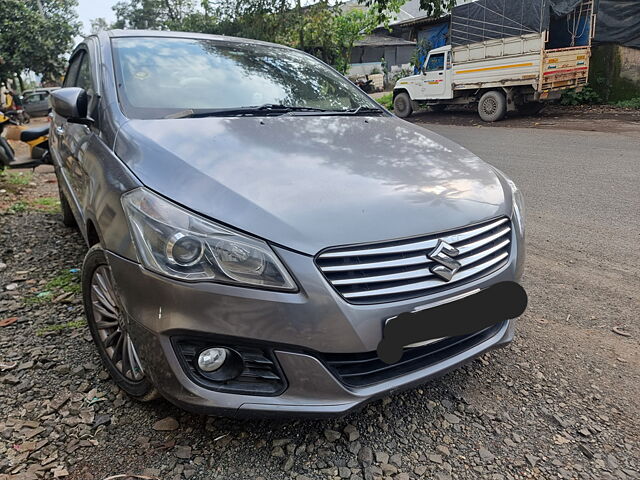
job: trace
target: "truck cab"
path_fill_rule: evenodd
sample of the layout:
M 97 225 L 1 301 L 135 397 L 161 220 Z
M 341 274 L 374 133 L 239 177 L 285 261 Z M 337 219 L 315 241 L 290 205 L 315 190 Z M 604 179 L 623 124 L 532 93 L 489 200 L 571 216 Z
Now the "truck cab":
M 451 46 L 444 46 L 430 51 L 420 74 L 402 78 L 397 83 L 394 89 L 394 96 L 402 91 L 406 91 L 412 99 L 417 101 L 449 99 L 453 98 L 452 81 L 451 77 L 452 73 L 451 62 Z

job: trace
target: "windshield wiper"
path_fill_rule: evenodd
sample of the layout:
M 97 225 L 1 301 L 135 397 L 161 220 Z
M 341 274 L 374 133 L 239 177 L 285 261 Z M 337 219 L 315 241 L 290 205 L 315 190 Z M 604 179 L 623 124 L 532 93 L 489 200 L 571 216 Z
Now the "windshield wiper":
M 197 118 L 220 116 L 260 115 L 279 114 L 284 114 L 292 112 L 327 112 L 328 110 L 319 108 L 300 106 L 291 106 L 279 104 L 264 104 L 257 106 L 250 106 L 227 108 L 204 110 L 196 110 L 190 109 L 171 114 L 164 117 L 166 119 Z
M 373 114 L 380 115 L 384 114 L 384 111 L 380 109 L 372 107 L 358 106 L 360 107 L 348 109 L 344 109 L 336 110 L 338 109 L 328 110 L 314 109 L 314 110 L 298 112 L 294 111 L 287 113 L 290 115 L 315 115 L 319 111 L 323 115 L 332 115 L 337 116 L 346 115 L 350 116 L 355 115 L 369 115 Z
M 368 114 L 381 114 L 385 112 L 379 108 L 369 107 L 360 106 L 356 108 L 344 110 L 344 113 L 351 114 L 351 115 Z

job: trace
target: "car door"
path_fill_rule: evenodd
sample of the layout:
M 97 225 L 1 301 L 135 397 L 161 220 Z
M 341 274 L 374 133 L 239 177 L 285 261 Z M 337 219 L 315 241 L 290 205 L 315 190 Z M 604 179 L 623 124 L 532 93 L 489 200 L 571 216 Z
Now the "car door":
M 52 121 L 53 125 L 52 134 L 54 149 L 58 154 L 57 160 L 60 174 L 61 186 L 65 191 L 68 200 L 76 218 L 84 222 L 84 213 L 81 207 L 86 201 L 86 194 L 88 187 L 88 179 L 83 164 L 89 141 L 94 133 L 91 127 L 75 123 L 71 123 L 54 112 Z M 77 87 L 82 88 L 88 93 L 90 109 L 95 99 L 95 81 L 92 74 L 91 59 L 88 50 L 80 49 L 72 58 L 63 87 Z
M 48 114 L 49 106 L 48 93 L 44 92 L 37 92 L 29 95 L 24 98 L 23 102 L 24 108 L 27 113 L 32 116 L 42 116 Z
M 23 101 L 22 100 L 24 110 L 31 116 L 37 116 L 40 108 L 39 104 L 42 102 L 42 98 L 41 94 L 35 93 L 29 94 L 24 96 Z
M 423 72 L 422 93 L 424 98 L 428 99 L 433 98 L 442 98 L 445 92 L 446 85 L 445 83 L 446 77 L 445 73 L 446 59 L 446 52 L 442 52 L 440 53 L 430 54 L 425 65 Z

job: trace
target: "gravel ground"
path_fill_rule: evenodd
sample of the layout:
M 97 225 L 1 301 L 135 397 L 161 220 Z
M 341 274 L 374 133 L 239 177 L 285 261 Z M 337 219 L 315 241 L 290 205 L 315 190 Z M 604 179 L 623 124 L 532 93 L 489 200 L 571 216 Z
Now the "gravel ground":
M 550 230 L 557 229 L 555 213 L 529 203 L 527 212 L 534 222 L 526 281 L 532 305 L 520 322 L 515 342 L 510 347 L 487 354 L 465 367 L 419 388 L 392 395 L 342 419 L 325 421 L 260 421 L 205 417 L 186 413 L 161 400 L 143 405 L 129 400 L 109 379 L 93 347 L 81 307 L 76 274 L 86 249 L 79 234 L 62 226 L 55 201 L 56 189 L 54 174 L 46 171 L 0 178 L 0 326 L 0 354 L 0 480 L 50 478 L 101 480 L 116 474 L 143 475 L 164 480 L 237 479 L 476 479 L 562 478 L 567 479 L 640 479 L 640 374 L 638 312 L 640 286 L 637 249 L 631 249 L 626 269 L 613 268 L 600 280 L 590 259 L 595 246 L 577 250 L 549 244 Z M 583 265 L 577 282 L 565 277 L 550 283 L 548 274 L 572 263 Z M 621 291 L 617 296 L 589 294 L 599 282 Z M 565 230 L 583 234 L 576 219 Z M 544 186 L 544 180 L 534 179 L 527 187 Z M 471 138 L 470 131 L 458 130 L 460 137 Z M 605 315 L 608 307 L 615 308 L 614 315 Z M 636 230 L 628 238 L 639 239 Z

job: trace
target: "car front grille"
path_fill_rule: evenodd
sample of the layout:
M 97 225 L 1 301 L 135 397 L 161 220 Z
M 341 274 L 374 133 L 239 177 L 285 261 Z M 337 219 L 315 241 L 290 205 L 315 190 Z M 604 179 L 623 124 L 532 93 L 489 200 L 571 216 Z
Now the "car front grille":
M 368 304 L 390 302 L 423 296 L 443 291 L 460 282 L 471 281 L 498 270 L 508 262 L 511 246 L 511 226 L 509 218 L 503 217 L 479 224 L 443 233 L 388 242 L 325 250 L 316 257 L 316 264 L 325 277 L 344 299 L 353 304 Z M 439 239 L 458 249 L 458 255 L 454 258 L 462 265 L 450 281 L 446 281 L 430 270 L 439 264 L 429 259 L 427 255 L 438 245 Z
M 429 367 L 470 349 L 488 340 L 494 336 L 503 328 L 507 320 L 473 334 L 443 339 L 423 346 L 412 348 L 406 348 L 400 361 L 390 365 L 385 363 L 380 359 L 375 351 L 366 353 L 348 354 L 323 354 L 320 358 L 334 375 L 344 384 L 349 387 L 359 388 L 368 386 L 405 375 L 417 370 Z

